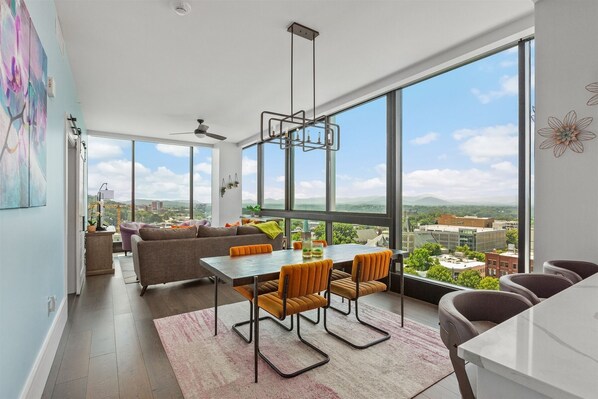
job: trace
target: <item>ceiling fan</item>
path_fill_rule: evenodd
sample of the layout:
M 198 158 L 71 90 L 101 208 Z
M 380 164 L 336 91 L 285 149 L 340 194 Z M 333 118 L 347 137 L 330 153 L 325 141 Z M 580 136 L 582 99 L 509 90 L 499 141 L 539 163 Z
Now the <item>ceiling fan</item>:
M 226 140 L 226 137 L 216 134 L 212 133 L 208 133 L 209 126 L 203 124 L 204 120 L 202 119 L 197 119 L 199 125 L 193 132 L 173 133 L 169 134 L 172 135 L 195 134 L 197 138 L 203 138 L 207 137 L 219 140 Z

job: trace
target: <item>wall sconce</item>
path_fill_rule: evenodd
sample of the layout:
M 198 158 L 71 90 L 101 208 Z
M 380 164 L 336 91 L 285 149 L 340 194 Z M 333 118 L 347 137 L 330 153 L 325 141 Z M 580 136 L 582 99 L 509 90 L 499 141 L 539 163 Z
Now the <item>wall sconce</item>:
M 228 183 L 226 183 L 224 178 L 223 177 L 221 185 L 220 189 L 220 193 L 221 197 L 223 197 L 226 191 L 234 188 L 238 188 L 240 184 L 237 173 L 235 173 L 235 175 L 234 181 L 229 173 L 228 179 Z

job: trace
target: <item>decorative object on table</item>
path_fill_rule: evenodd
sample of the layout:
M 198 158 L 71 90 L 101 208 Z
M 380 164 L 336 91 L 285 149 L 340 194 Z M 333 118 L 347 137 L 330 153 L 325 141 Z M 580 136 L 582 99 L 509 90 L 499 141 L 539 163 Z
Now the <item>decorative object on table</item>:
M 47 71 L 47 57 L 24 2 L 0 1 L 0 58 L 4 72 L 0 85 L 0 209 L 46 206 L 47 179 L 46 171 Z
M 267 111 L 261 113 L 260 129 L 262 142 L 278 144 L 281 149 L 296 147 L 300 148 L 305 152 L 317 149 L 336 151 L 340 148 L 340 126 L 330 122 L 326 114 L 316 117 L 315 80 L 315 39 L 320 33 L 293 21 L 287 30 L 291 35 L 291 68 L 290 73 L 291 77 L 290 110 L 289 114 Z M 312 41 L 312 62 L 313 118 L 308 118 L 305 110 L 295 111 L 293 101 L 294 87 L 293 72 L 294 50 L 294 39 L 295 35 L 303 38 Z
M 598 105 L 598 82 L 597 82 L 587 85 L 586 88 L 590 93 L 595 93 L 587 102 L 588 107 L 589 106 Z
M 547 138 L 540 145 L 539 149 L 546 149 L 553 148 L 554 156 L 558 158 L 569 148 L 576 153 L 581 153 L 585 150 L 582 142 L 594 139 L 597 135 L 585 129 L 592 123 L 593 117 L 588 117 L 577 120 L 577 116 L 576 112 L 572 110 L 565 117 L 562 121 L 554 117 L 549 117 L 548 120 L 549 127 L 539 129 L 538 134 Z
M 93 219 L 89 219 L 88 222 L 87 231 L 88 233 L 92 233 L 96 231 L 96 221 Z
M 105 231 L 104 226 L 101 221 L 101 217 L 103 213 L 104 205 L 104 199 L 114 199 L 114 191 L 108 189 L 108 183 L 103 183 L 100 187 L 97 194 L 98 207 L 97 212 L 97 231 Z
M 400 315 L 363 303 L 360 308 L 374 324 L 383 325 L 390 331 L 392 338 L 383 345 L 374 346 L 365 351 L 354 350 L 326 333 L 323 328 L 307 328 L 305 334 L 311 342 L 322 348 L 330 355 L 330 363 L 313 373 L 308 373 L 291 380 L 281 378 L 267 366 L 260 367 L 260 383 L 253 384 L 253 351 L 229 328 L 220 330 L 217 337 L 213 336 L 214 309 L 206 309 L 154 320 L 159 337 L 178 381 L 184 398 L 237 398 L 242 391 L 244 397 L 271 399 L 279 397 L 281 392 L 289 392 L 289 387 L 302 387 L 292 390 L 294 398 L 350 398 L 365 397 L 388 398 L 411 398 L 453 372 L 447 351 L 440 338 L 437 325 L 432 327 L 407 319 L 404 328 L 400 327 Z M 267 355 L 285 363 L 285 370 L 314 360 L 314 354 L 306 348 L 300 347 L 295 334 L 285 333 L 273 322 L 260 323 L 260 342 L 264 345 L 270 342 Z M 338 328 L 344 328 L 355 339 L 366 341 L 373 337 L 374 333 L 360 325 L 356 320 L 331 312 L 328 323 Z M 219 324 L 229 326 L 247 317 L 247 303 L 239 302 L 233 304 L 221 306 L 218 313 Z M 216 376 L 207 385 L 204 379 L 192 376 Z M 242 332 L 248 333 L 245 325 Z
M 312 256 L 312 242 L 311 233 L 309 230 L 308 220 L 304 220 L 303 222 L 302 245 L 302 253 L 303 259 L 310 259 Z
M 261 206 L 258 204 L 254 205 L 248 205 L 246 206 L 246 210 L 250 212 L 251 217 L 258 217 L 260 212 L 261 212 Z
M 323 256 L 324 250 L 324 246 L 322 242 L 320 241 L 315 240 L 313 241 L 312 242 L 312 248 L 311 253 L 312 251 L 312 257 L 317 258 L 322 258 Z
M 192 132 L 172 133 L 169 135 L 175 135 L 194 134 L 197 138 L 202 139 L 206 137 L 211 138 L 222 141 L 227 139 L 225 138 L 227 137 L 212 133 L 208 133 L 209 126 L 203 124 L 204 120 L 202 119 L 197 119 L 199 126 Z

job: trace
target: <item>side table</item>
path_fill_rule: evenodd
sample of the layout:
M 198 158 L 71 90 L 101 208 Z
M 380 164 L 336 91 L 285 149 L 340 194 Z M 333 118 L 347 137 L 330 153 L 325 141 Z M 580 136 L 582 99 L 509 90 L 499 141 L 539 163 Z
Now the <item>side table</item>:
M 86 255 L 85 253 L 86 269 L 86 276 L 105 274 L 114 274 L 112 251 L 113 234 L 116 232 L 106 231 L 99 231 L 101 232 L 86 233 L 85 237 Z

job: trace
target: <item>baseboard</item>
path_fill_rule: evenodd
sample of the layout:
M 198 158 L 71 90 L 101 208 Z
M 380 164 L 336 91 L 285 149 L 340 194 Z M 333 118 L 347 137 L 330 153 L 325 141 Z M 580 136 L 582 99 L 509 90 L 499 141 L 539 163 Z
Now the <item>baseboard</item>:
M 62 334 L 66 325 L 68 316 L 67 301 L 66 296 L 62 301 L 58 309 L 57 313 L 40 350 L 20 395 L 21 399 L 37 398 L 41 397 L 55 357 Z

